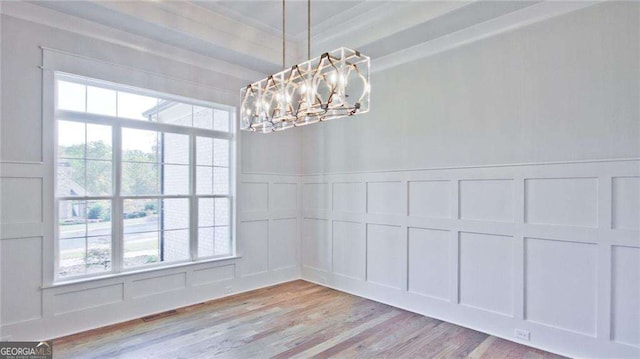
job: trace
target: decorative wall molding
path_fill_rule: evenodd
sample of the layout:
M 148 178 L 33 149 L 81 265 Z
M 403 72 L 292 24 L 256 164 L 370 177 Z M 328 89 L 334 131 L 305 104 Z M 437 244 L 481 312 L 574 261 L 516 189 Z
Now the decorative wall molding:
M 525 344 L 569 356 L 635 357 L 640 353 L 640 310 L 629 301 L 617 299 L 612 291 L 640 292 L 640 283 L 630 286 L 640 268 L 640 196 L 632 194 L 640 192 L 640 158 L 504 165 L 492 165 L 436 169 L 348 173 L 301 176 L 303 198 L 302 215 L 303 279 L 515 341 L 514 329 L 531 331 L 531 341 Z M 614 188 L 615 178 L 623 180 Z M 615 286 L 623 281 L 622 289 Z M 623 260 L 618 261 L 612 251 Z
M 6 297 L 10 300 L 21 301 L 21 305 L 7 303 L 6 308 L 17 307 L 24 308 L 10 316 L 11 322 L 3 320 L 0 332 L 13 340 L 41 340 L 54 338 L 193 304 L 300 278 L 299 217 L 298 204 L 300 200 L 298 177 L 284 176 L 242 176 L 238 178 L 240 188 L 238 193 L 242 193 L 245 186 L 253 184 L 266 184 L 268 192 L 262 193 L 267 198 L 264 207 L 260 206 L 261 201 L 249 202 L 241 198 L 238 202 L 237 235 L 238 257 L 222 260 L 175 265 L 91 280 L 57 284 L 42 289 L 42 270 L 40 266 L 27 274 L 2 271 L 2 281 L 14 282 L 17 274 L 23 284 L 16 292 L 19 297 Z M 42 255 L 42 240 L 39 236 L 25 237 L 29 233 L 38 234 L 43 230 L 41 225 L 30 231 L 22 227 L 10 231 L 19 234 L 21 238 L 7 238 L 0 241 L 4 253 L 22 258 Z M 264 243 L 248 231 L 252 223 L 260 223 L 259 234 L 264 234 Z M 284 201 L 274 201 L 269 192 L 276 192 Z M 24 306 L 28 301 L 32 306 Z

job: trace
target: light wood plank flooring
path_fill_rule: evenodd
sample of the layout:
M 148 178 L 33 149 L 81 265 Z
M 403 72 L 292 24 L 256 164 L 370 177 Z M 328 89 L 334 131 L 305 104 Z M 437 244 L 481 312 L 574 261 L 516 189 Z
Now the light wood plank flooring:
M 54 358 L 375 358 L 561 358 L 555 355 L 461 327 L 303 281 L 295 281 L 200 304 L 54 340 Z

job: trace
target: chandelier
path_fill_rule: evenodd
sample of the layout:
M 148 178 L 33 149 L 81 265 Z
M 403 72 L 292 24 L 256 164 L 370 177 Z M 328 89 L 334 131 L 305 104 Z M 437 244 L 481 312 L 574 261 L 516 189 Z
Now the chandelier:
M 285 69 L 285 0 L 282 4 L 283 16 L 283 52 L 282 56 L 283 70 L 251 84 L 241 89 L 240 124 L 241 130 L 268 133 L 357 114 L 369 112 L 370 90 L 369 76 L 370 58 L 355 50 L 342 47 L 296 65 Z M 308 0 L 308 49 L 308 58 L 310 58 L 310 0 Z

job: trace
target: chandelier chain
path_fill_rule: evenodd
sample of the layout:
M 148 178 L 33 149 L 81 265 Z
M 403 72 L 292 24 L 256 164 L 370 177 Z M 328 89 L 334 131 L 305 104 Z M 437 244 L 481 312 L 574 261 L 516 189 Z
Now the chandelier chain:
M 357 51 L 343 47 L 324 53 L 315 59 L 311 59 L 311 0 L 307 0 L 307 52 L 308 60 L 286 69 L 286 0 L 282 0 L 282 71 L 250 84 L 241 90 L 240 129 L 254 132 L 267 133 L 358 114 L 369 112 L 370 89 L 369 78 L 370 58 Z
M 285 5 L 285 0 L 282 0 L 282 68 L 285 69 L 286 63 L 285 59 L 286 45 L 285 38 L 286 32 L 285 34 L 286 25 L 285 20 L 286 16 Z
M 307 39 L 307 50 L 308 60 L 312 59 L 310 55 L 311 51 L 311 0 L 307 0 L 307 11 L 308 19 L 307 26 L 308 24 Z

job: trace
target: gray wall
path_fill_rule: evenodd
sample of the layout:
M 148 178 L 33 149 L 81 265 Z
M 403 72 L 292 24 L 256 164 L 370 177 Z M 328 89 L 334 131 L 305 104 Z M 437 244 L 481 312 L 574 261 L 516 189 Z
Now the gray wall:
M 53 243 L 54 239 L 53 212 L 53 119 L 43 100 L 43 76 L 57 70 L 182 96 L 234 106 L 238 105 L 240 88 L 246 81 L 229 75 L 223 69 L 215 71 L 172 59 L 171 54 L 142 51 L 129 42 L 129 34 L 114 35 L 114 30 L 87 23 L 75 18 L 49 12 L 45 14 L 27 14 L 45 22 L 61 20 L 76 25 L 80 34 L 2 14 L 0 31 L 2 51 L 1 75 L 0 175 L 0 340 L 43 340 L 123 321 L 174 308 L 299 277 L 296 249 L 297 192 L 295 187 L 281 190 L 290 193 L 287 211 L 280 211 L 280 215 L 295 219 L 272 230 L 280 230 L 279 245 L 271 245 L 269 250 L 256 249 L 255 240 L 242 228 L 238 228 L 237 245 L 240 258 L 218 262 L 202 263 L 63 286 L 46 286 L 53 273 Z M 240 150 L 243 172 L 299 173 L 299 138 L 292 134 L 260 137 L 242 134 Z M 58 68 L 42 71 L 43 53 L 41 46 L 55 49 L 49 57 Z M 245 211 L 256 212 L 250 201 L 239 201 L 237 212 L 239 218 Z M 262 181 L 288 181 L 273 175 L 258 177 Z M 278 267 L 266 265 L 270 257 L 280 259 Z M 265 218 L 276 218 L 267 209 L 261 212 Z M 243 177 L 240 172 L 238 179 L 241 184 Z
M 371 113 L 307 127 L 303 129 L 302 224 L 302 278 L 429 316 L 570 357 L 637 358 L 640 354 L 640 69 L 640 3 L 606 2 L 490 37 L 401 66 L 373 73 Z M 526 340 L 515 336 L 515 330 L 528 332 Z
M 599 5 L 470 44 L 372 75 L 371 113 L 364 115 L 305 128 L 303 132 L 303 173 L 426 168 L 433 167 L 617 158 L 640 156 L 639 88 L 640 84 L 639 53 L 639 3 L 617 2 Z

